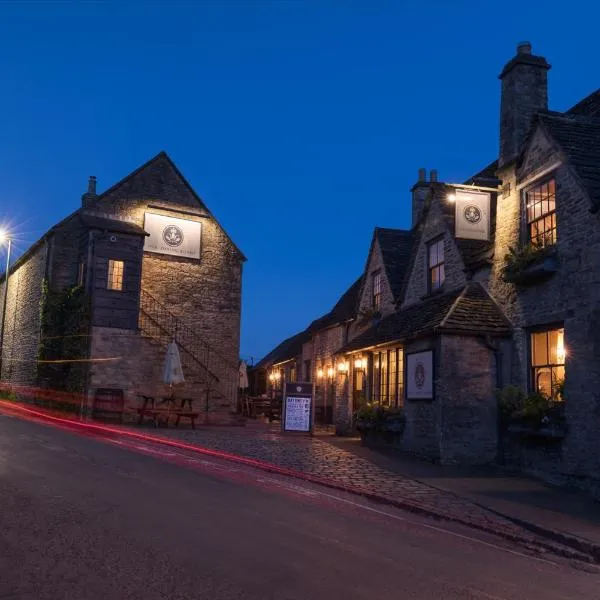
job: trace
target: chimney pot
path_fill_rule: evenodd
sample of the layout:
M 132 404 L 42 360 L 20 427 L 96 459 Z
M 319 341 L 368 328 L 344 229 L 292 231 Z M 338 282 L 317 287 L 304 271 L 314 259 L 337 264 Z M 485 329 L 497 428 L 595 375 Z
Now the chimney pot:
M 438 181 L 438 173 L 436 169 L 432 169 L 430 172 L 430 182 L 435 183 Z
M 421 182 L 425 182 L 426 180 L 426 169 L 424 168 L 420 168 L 418 171 L 418 181 Z
M 88 186 L 88 194 L 91 194 L 96 195 L 96 178 L 95 176 L 91 176 L 89 177 Z
M 531 55 L 532 51 L 532 46 L 530 42 L 524 41 L 525 42 L 520 42 L 517 47 L 517 54 L 522 54 Z

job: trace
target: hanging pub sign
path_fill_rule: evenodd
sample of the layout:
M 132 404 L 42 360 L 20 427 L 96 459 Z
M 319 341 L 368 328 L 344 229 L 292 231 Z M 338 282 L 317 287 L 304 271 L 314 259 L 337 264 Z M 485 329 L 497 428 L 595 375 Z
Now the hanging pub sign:
M 433 376 L 433 350 L 406 354 L 406 396 L 407 400 L 434 399 Z
M 455 195 L 455 234 L 457 238 L 481 240 L 489 241 L 490 227 L 490 193 L 472 190 L 456 190 Z
M 286 432 L 303 432 L 308 433 L 312 431 L 313 390 L 313 383 L 286 383 L 285 386 L 283 404 L 283 419 L 282 417 L 283 429 Z
M 144 247 L 145 251 L 182 257 L 200 259 L 201 226 L 200 222 L 177 218 L 166 215 L 145 212 L 144 229 L 150 235 L 146 238 Z

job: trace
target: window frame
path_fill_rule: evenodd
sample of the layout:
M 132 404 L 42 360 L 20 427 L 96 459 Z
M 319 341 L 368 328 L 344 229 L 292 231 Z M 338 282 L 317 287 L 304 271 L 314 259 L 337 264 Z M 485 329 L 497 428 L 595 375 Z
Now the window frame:
M 123 292 L 125 287 L 125 261 L 118 259 L 108 259 L 107 270 L 106 290 L 110 291 L 119 292 Z M 120 279 L 118 272 L 116 280 L 120 283 L 120 287 L 116 287 L 113 285 L 115 280 L 115 272 L 114 267 L 121 264 L 120 273 Z
M 371 274 L 371 306 L 374 311 L 381 311 L 381 291 L 382 275 L 381 270 L 377 270 Z
M 553 363 L 549 362 L 548 332 L 563 330 L 563 347 L 565 344 L 565 330 L 564 323 L 560 322 L 534 326 L 526 329 L 527 339 L 527 363 L 528 375 L 527 379 L 529 393 L 535 393 L 540 392 L 536 383 L 536 371 L 542 369 L 550 369 L 551 383 L 551 390 L 554 386 L 552 376 L 555 369 L 562 368 L 564 374 L 562 379 L 566 379 L 566 352 L 562 363 Z M 533 334 L 546 333 L 546 363 L 542 365 L 533 365 L 533 355 L 534 346 L 533 341 Z M 558 400 L 554 395 L 554 390 L 552 390 L 551 400 Z
M 543 177 L 532 182 L 521 190 L 522 212 L 522 238 L 525 244 L 541 248 L 549 248 L 556 247 L 558 243 L 557 210 L 557 188 L 556 175 L 554 172 L 548 174 Z M 530 221 L 529 216 L 528 195 L 532 193 L 535 189 L 544 185 L 548 185 L 551 180 L 554 184 L 554 208 L 534 218 Z M 553 225 L 550 229 L 536 235 L 536 239 L 540 238 L 544 239 L 544 243 L 540 245 L 535 244 L 531 232 L 531 225 L 544 221 L 549 217 L 553 220 Z M 545 241 L 545 237 L 548 232 L 553 232 L 553 240 L 550 244 Z M 543 209 L 543 202 L 549 203 L 551 195 L 549 195 L 539 201 Z M 535 202 L 532 206 L 534 207 L 539 203 Z
M 427 290 L 428 294 L 433 294 L 438 293 L 444 288 L 445 280 L 445 235 L 440 235 L 428 241 L 426 245 L 426 256 L 427 278 Z M 435 265 L 431 266 L 430 261 L 431 252 L 433 247 L 441 243 L 443 254 L 443 258 L 441 262 L 437 262 Z M 442 275 L 442 282 L 435 289 L 432 284 L 432 277 L 434 269 L 438 269 L 438 279 L 440 272 Z

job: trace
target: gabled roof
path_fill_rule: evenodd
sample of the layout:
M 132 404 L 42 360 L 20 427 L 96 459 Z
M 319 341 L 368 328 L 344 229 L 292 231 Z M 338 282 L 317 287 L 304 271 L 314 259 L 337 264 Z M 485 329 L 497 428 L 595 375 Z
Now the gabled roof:
M 268 369 L 273 365 L 281 363 L 294 358 L 302 353 L 302 347 L 304 343 L 310 339 L 310 334 L 307 329 L 286 339 L 259 361 L 253 368 L 263 368 Z
M 132 172 L 98 196 L 98 200 L 109 202 L 114 199 L 125 198 L 154 200 L 171 202 L 176 196 L 176 203 L 187 205 L 198 210 L 205 216 L 210 216 L 218 223 L 214 216 L 165 151 L 161 152 Z M 247 259 L 221 226 L 221 229 L 233 247 L 243 260 Z
M 600 117 L 600 89 L 598 89 L 580 101 L 566 112 L 566 114 L 575 116 L 582 115 L 580 116 Z
M 394 301 L 400 301 L 403 289 L 404 281 L 408 274 L 413 245 L 417 236 L 412 230 L 407 230 L 376 227 L 374 236 L 378 239 L 384 267 L 393 297 Z
M 463 290 L 434 296 L 390 315 L 343 347 L 338 353 L 344 353 L 394 342 L 402 342 L 440 332 L 453 333 L 463 333 L 467 335 L 510 335 L 512 326 L 479 282 L 470 282 Z
M 311 334 L 324 329 L 353 319 L 356 315 L 359 296 L 363 279 L 362 274 L 339 299 L 330 312 L 315 320 L 311 323 L 307 329 Z
M 574 116 L 565 114 L 548 112 L 538 114 L 537 121 L 548 134 L 558 143 L 583 186 L 589 194 L 593 210 L 600 210 L 600 119 L 583 116 Z

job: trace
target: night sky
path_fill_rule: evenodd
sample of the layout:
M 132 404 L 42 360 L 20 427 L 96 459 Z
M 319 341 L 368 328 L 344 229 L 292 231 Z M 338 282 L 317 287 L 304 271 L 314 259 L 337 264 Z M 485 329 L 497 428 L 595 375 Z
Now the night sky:
M 362 2 L 316 0 L 312 2 L 143 2 L 0 2 L 0 220 L 9 223 L 18 237 L 18 251 L 22 252 L 51 226 L 77 208 L 89 175 L 96 175 L 101 192 L 161 150 L 166 150 L 249 260 L 245 267 L 241 356 L 257 360 L 282 339 L 297 332 L 326 311 L 362 271 L 374 226 L 409 227 L 410 189 L 420 166 L 438 169 L 441 180 L 460 182 L 496 158 L 499 103 L 499 72 L 523 39 L 550 62 L 550 108 L 563 111 L 599 86 L 598 9 L 594 2 L 468 2 L 464 1 Z

